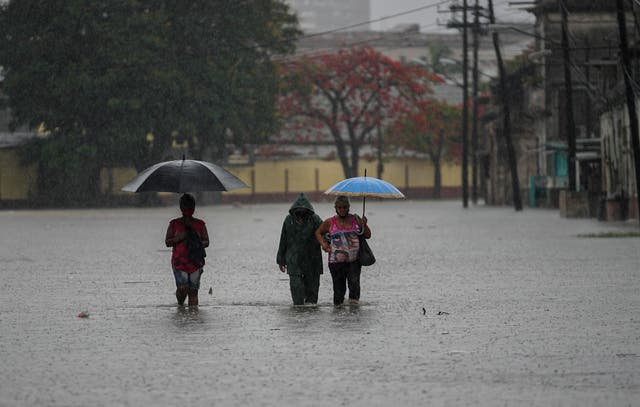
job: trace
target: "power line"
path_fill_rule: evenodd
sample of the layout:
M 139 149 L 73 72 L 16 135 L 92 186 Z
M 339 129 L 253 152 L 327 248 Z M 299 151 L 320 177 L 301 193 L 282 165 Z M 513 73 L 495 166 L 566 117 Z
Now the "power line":
M 360 45 L 365 45 L 389 38 L 390 37 L 389 33 L 384 33 L 374 37 L 350 42 L 346 42 L 343 44 L 332 47 L 330 46 L 320 49 L 315 48 L 306 52 L 298 53 L 294 55 L 284 57 L 276 60 L 279 61 L 287 61 L 302 57 L 310 57 L 322 55 L 337 49 L 342 49 L 349 48 Z M 401 39 L 415 35 L 415 32 L 403 32 L 399 33 L 393 33 L 395 39 Z M 437 26 L 437 23 L 432 23 L 419 26 L 420 30 Z
M 520 29 L 516 27 L 510 26 L 506 27 L 505 28 L 505 29 L 512 30 L 519 33 L 548 42 L 557 44 L 558 42 L 542 36 L 534 32 L 529 32 L 525 30 Z
M 586 75 L 579 66 L 578 66 L 572 61 L 570 61 L 570 65 L 574 72 L 579 74 L 578 82 L 585 86 L 587 92 L 591 95 L 594 100 L 598 100 L 602 103 L 611 108 L 612 105 L 609 99 L 602 93 L 597 91 L 593 83 L 588 80 Z
M 634 89 L 634 94 L 637 96 L 640 92 L 640 84 L 634 79 L 632 74 L 628 71 L 627 67 L 623 67 L 624 75 L 626 75 L 630 81 Z
M 303 35 L 297 38 L 296 42 L 309 38 L 313 38 L 347 30 L 369 24 L 395 18 L 401 16 L 410 14 L 436 7 L 449 2 L 451 0 L 439 0 L 434 3 L 382 17 L 357 23 L 320 32 Z M 258 44 L 246 47 L 237 47 L 241 49 L 252 50 L 264 47 L 265 44 Z M 358 43 L 354 43 L 350 46 L 376 41 L 377 39 L 381 39 L 384 37 L 379 37 L 375 39 L 362 40 Z M 275 45 L 290 42 L 287 40 L 280 40 L 266 45 Z M 281 59 L 275 59 L 278 60 L 286 60 L 297 57 L 302 55 L 298 54 L 294 56 L 286 56 Z M 433 26 L 433 24 L 430 24 L 423 27 L 428 27 Z M 410 35 L 414 33 L 406 33 Z
M 325 31 L 301 36 L 300 39 L 311 38 L 324 35 L 347 30 L 353 28 L 359 27 L 365 25 L 390 19 L 428 9 L 447 3 L 449 3 L 449 0 L 442 0 L 435 3 L 428 5 L 408 10 L 398 13 L 386 16 L 380 17 L 381 18 L 366 21 Z
M 303 35 L 295 39 L 294 42 L 298 42 L 305 39 L 312 38 L 342 31 L 376 22 L 387 20 L 436 7 L 449 2 L 451 0 L 440 0 L 427 5 L 374 19 L 336 28 L 321 32 Z M 234 49 L 247 51 L 256 50 L 270 46 L 274 46 L 291 42 L 290 40 L 279 40 L 275 41 L 271 41 L 267 43 L 255 44 L 249 46 L 239 45 Z M 360 41 L 351 44 L 350 46 L 354 46 L 360 44 L 364 44 L 384 38 L 383 35 L 379 37 Z M 130 64 L 124 63 L 118 65 L 122 68 L 126 69 L 135 68 L 136 64 Z M 275 61 L 285 60 L 298 57 L 300 54 L 293 56 L 284 56 L 281 58 L 274 58 Z M 421 27 L 421 29 L 434 26 L 434 24 L 429 24 Z M 158 61 L 155 66 L 169 65 Z M 104 69 L 101 68 L 94 71 L 101 71 Z M 198 58 L 197 56 L 192 56 L 193 59 Z M 409 35 L 414 33 L 407 33 L 404 35 Z M 322 52 L 315 52 L 319 54 Z

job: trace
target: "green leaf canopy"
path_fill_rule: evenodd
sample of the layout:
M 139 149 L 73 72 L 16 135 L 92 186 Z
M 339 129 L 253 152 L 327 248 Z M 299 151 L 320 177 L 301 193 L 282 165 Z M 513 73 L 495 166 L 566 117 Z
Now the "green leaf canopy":
M 299 34 L 296 18 L 282 1 L 272 0 L 16 0 L 0 5 L 0 64 L 4 78 L 1 89 L 13 114 L 12 127 L 45 125 L 52 139 L 64 134 L 70 151 L 84 145 L 83 154 L 93 155 L 91 177 L 95 177 L 103 166 L 134 165 L 139 168 L 165 157 L 174 138 L 188 142 L 191 154 L 198 158 L 205 154 L 214 159 L 223 157 L 225 144 L 259 143 L 276 129 L 275 96 L 278 89 L 277 74 L 271 58 L 293 52 L 293 42 Z M 30 149 L 30 160 L 46 166 L 46 149 Z M 148 133 L 153 133 L 153 143 L 149 143 Z

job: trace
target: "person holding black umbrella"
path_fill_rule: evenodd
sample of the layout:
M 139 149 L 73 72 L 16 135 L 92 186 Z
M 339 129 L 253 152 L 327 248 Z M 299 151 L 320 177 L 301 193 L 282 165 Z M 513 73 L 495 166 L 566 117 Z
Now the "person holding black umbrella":
M 200 280 L 205 262 L 204 258 L 206 255 L 204 249 L 209 246 L 209 238 L 207 229 L 204 221 L 193 217 L 195 209 L 195 200 L 193 196 L 185 193 L 180 199 L 180 209 L 182 213 L 182 217 L 171 220 L 166 232 L 165 243 L 167 247 L 172 247 L 172 253 L 171 262 L 176 284 L 176 297 L 179 305 L 183 305 L 188 296 L 188 306 L 198 306 L 198 292 L 200 284 Z

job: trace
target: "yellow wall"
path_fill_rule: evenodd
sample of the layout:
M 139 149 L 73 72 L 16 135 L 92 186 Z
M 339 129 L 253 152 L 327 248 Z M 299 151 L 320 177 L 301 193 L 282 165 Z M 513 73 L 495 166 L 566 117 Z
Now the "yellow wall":
M 112 190 L 112 194 L 116 195 L 125 194 L 130 194 L 127 192 L 121 191 L 122 187 L 137 175 L 136 169 L 132 168 L 111 168 L 111 175 L 113 182 Z M 101 172 L 101 192 L 107 192 L 109 188 L 109 170 L 104 168 Z
M 246 183 L 250 188 L 224 192 L 229 195 L 274 194 L 304 192 L 322 192 L 344 178 L 343 170 L 338 160 L 308 159 L 288 159 L 284 160 L 257 160 L 253 166 L 228 166 L 227 169 Z M 28 200 L 31 191 L 35 191 L 37 173 L 35 167 L 23 168 L 19 163 L 13 150 L 0 150 L 0 200 Z M 433 188 L 434 178 L 434 169 L 429 159 L 404 158 L 402 159 L 390 159 L 384 162 L 383 179 L 400 188 Z M 113 168 L 112 173 L 113 183 L 112 194 L 126 194 L 119 189 L 137 175 L 133 168 Z M 456 164 L 444 164 L 442 168 L 442 187 L 456 187 L 460 185 L 461 175 L 461 167 Z M 376 177 L 377 173 L 377 161 L 360 160 L 360 177 L 366 168 L 368 176 Z M 101 185 L 103 193 L 107 191 L 109 183 L 108 171 L 104 169 L 101 174 Z
M 226 167 L 229 171 L 246 183 L 250 188 L 227 192 L 227 194 L 275 193 L 300 191 L 315 191 L 317 181 L 319 191 L 324 191 L 343 178 L 343 173 L 339 162 L 313 159 L 289 159 L 278 161 L 272 160 L 258 161 L 252 166 L 240 166 Z M 252 184 L 252 172 L 254 181 Z
M 430 160 L 421 158 L 405 158 L 401 159 L 386 161 L 384 165 L 383 179 L 400 188 L 433 187 L 435 170 Z M 461 166 L 454 164 L 443 164 L 441 169 L 442 187 L 453 186 L 459 186 L 461 183 Z M 373 173 L 368 170 L 368 174 L 376 175 L 375 170 L 378 162 L 374 162 L 372 167 L 374 171 Z
M 244 195 L 253 193 L 278 193 L 304 191 L 324 191 L 344 178 L 343 170 L 338 160 L 329 161 L 317 159 L 289 159 L 277 161 L 258 161 L 252 166 L 240 166 L 226 167 L 229 171 L 246 183 L 250 188 L 226 192 L 230 195 Z M 434 168 L 429 159 L 406 158 L 401 160 L 392 159 L 384 163 L 383 179 L 393 184 L 399 188 L 434 187 Z M 442 165 L 442 186 L 459 186 L 461 178 L 461 166 L 453 164 Z M 376 177 L 377 173 L 377 161 L 369 161 L 361 160 L 359 177 L 363 175 L 366 167 L 368 176 Z M 288 190 L 285 189 L 286 181 L 285 171 L 288 171 Z M 318 186 L 316 190 L 316 171 Z M 254 181 L 252 186 L 252 171 Z
M 0 200 L 10 201 L 11 200 L 25 200 L 29 199 L 30 194 L 35 191 L 37 176 L 37 166 L 23 167 L 19 162 L 14 150 L 7 149 L 5 150 L 0 150 Z

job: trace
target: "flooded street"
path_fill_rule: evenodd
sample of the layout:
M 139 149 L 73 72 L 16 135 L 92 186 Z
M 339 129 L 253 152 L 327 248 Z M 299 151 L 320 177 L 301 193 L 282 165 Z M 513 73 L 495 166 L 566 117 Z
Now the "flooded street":
M 325 264 L 318 307 L 291 307 L 288 278 L 278 270 L 275 259 L 281 224 L 290 204 L 198 207 L 195 216 L 206 220 L 212 242 L 201 282 L 199 309 L 178 308 L 164 235 L 169 219 L 178 216 L 177 207 L 144 209 L 0 211 L 2 279 L 0 291 L 0 406 L 417 406 L 633 406 L 640 400 L 640 238 L 578 238 L 578 234 L 639 230 L 635 224 L 559 218 L 558 211 L 479 207 L 463 210 L 460 202 L 401 201 L 367 202 L 367 215 L 373 234 L 370 243 L 378 261 L 373 267 L 363 268 L 361 306 L 333 307 L 331 278 Z M 331 202 L 312 203 L 322 219 L 333 215 Z M 361 202 L 355 200 L 351 210 L 361 213 Z M 79 312 L 88 312 L 89 318 L 77 318 Z

